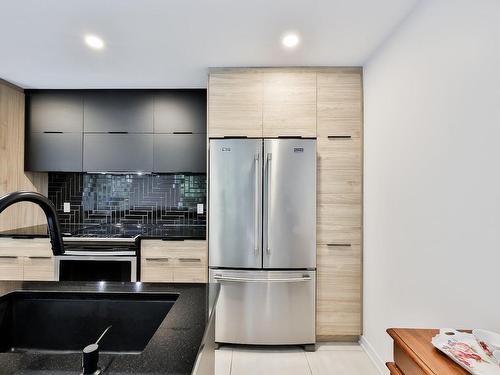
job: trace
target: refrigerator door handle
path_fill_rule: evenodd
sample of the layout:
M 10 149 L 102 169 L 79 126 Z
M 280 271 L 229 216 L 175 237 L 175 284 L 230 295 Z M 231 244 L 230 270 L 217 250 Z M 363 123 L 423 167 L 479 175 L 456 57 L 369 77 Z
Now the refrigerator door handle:
M 259 253 L 259 195 L 259 154 L 255 154 L 255 175 L 254 198 L 254 254 L 257 256 Z
M 214 279 L 218 281 L 225 282 L 223 281 L 230 282 L 282 282 L 286 283 L 291 282 L 301 282 L 310 281 L 313 279 L 309 276 L 305 276 L 298 278 L 297 277 L 293 278 L 281 278 L 265 279 L 267 278 L 261 279 L 252 278 L 238 277 L 230 277 L 219 275 L 214 275 Z
M 271 167 L 272 153 L 268 153 L 267 156 L 267 216 L 266 230 L 267 232 L 266 239 L 267 237 L 266 250 L 266 251 L 269 256 L 271 252 L 270 245 L 270 231 L 269 229 L 270 225 L 271 199 L 270 201 L 271 195 Z

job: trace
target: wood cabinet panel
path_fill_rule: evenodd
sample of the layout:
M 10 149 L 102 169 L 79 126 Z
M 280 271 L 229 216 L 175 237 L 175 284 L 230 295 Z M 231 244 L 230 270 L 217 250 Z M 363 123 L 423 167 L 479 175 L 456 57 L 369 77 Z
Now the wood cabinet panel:
M 5 280 L 29 280 L 50 281 L 54 280 L 54 260 L 49 238 L 18 239 L 10 238 L 0 238 L 0 275 L 0 279 Z
M 263 88 L 262 75 L 260 72 L 251 70 L 234 70 L 236 71 L 218 72 L 214 72 L 210 74 L 208 86 L 208 129 L 209 137 L 239 136 L 258 137 L 262 137 L 263 109 Z
M 317 79 L 317 130 L 318 136 L 339 135 L 350 135 L 354 137 L 360 137 L 362 132 L 362 113 L 363 105 L 362 98 L 363 94 L 362 89 L 362 75 L 361 70 L 340 70 L 333 72 L 318 72 Z
M 293 136 L 316 137 L 316 72 L 272 71 L 263 73 L 264 91 L 263 122 L 263 137 Z
M 0 280 L 23 280 L 24 275 L 23 258 L 24 257 L 16 256 L 0 255 Z
M 24 257 L 24 280 L 43 281 L 55 281 L 54 266 L 54 260 L 52 256 L 30 256 L 28 257 Z
M 146 282 L 173 282 L 173 271 L 169 264 L 170 259 L 167 257 L 155 257 L 141 255 L 141 281 Z
M 361 254 L 361 245 L 341 246 L 318 245 L 317 285 L 317 334 L 321 336 L 348 336 L 361 334 Z
M 179 241 L 143 240 L 141 243 L 141 280 L 153 282 L 207 282 L 208 275 L 207 266 L 208 262 L 207 245 L 206 241 L 191 240 Z

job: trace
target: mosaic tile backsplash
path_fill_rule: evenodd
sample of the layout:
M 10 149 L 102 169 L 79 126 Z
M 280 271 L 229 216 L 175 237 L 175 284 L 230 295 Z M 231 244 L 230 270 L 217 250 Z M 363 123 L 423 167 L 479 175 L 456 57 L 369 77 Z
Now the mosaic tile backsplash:
M 206 225 L 206 174 L 157 174 L 147 175 L 125 174 L 121 175 L 105 174 L 70 173 L 49 173 L 48 197 L 55 205 L 61 224 L 118 224 L 155 224 L 178 225 Z M 70 202 L 71 213 L 63 213 L 63 202 Z M 197 204 L 203 204 L 203 214 L 197 214 Z

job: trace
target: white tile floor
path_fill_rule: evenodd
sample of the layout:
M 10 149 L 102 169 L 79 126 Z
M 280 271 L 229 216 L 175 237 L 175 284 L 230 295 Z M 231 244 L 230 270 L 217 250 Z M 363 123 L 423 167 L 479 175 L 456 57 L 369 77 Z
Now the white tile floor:
M 362 348 L 357 344 L 336 344 L 319 344 L 316 352 L 305 352 L 299 348 L 270 349 L 234 346 L 222 346 L 216 353 L 216 375 L 326 375 L 379 375 L 378 371 Z

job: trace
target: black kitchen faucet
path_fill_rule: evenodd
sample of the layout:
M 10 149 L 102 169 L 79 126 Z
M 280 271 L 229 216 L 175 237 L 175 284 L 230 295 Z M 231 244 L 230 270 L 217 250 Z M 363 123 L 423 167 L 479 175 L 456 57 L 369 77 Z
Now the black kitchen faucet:
M 0 197 L 0 213 L 4 211 L 8 207 L 15 203 L 25 201 L 34 203 L 41 207 L 44 212 L 47 219 L 48 230 L 52 248 L 54 255 L 60 255 L 64 254 L 64 246 L 59 223 L 54 205 L 50 200 L 41 194 L 36 192 L 22 191 L 9 193 Z

